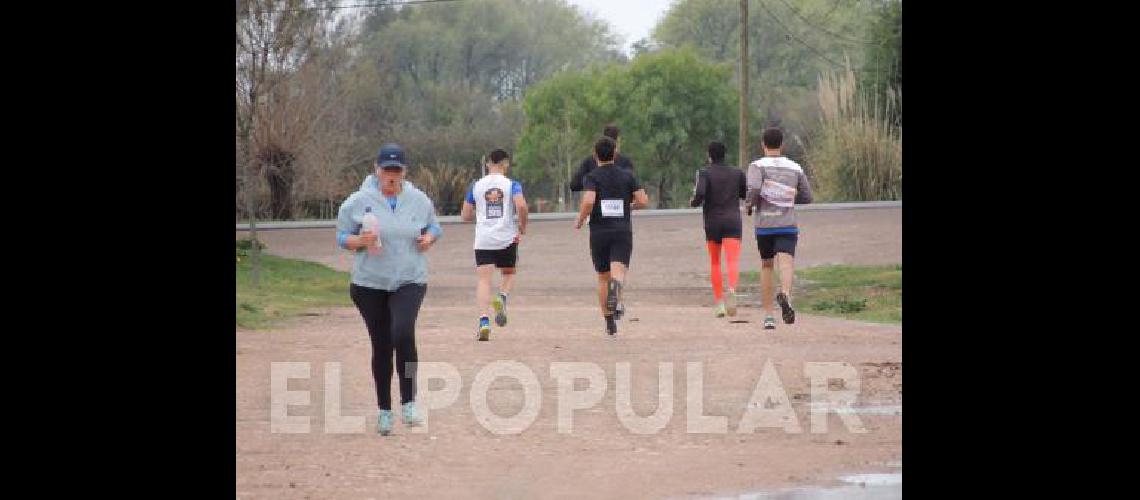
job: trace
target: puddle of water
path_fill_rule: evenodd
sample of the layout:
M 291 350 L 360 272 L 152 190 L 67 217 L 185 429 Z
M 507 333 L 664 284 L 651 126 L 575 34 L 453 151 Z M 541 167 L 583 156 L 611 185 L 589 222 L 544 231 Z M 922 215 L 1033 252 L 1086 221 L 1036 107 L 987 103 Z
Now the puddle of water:
M 900 483 L 899 485 L 868 486 L 867 487 L 851 486 L 828 489 L 800 489 L 768 494 L 746 495 L 739 496 L 739 500 L 894 500 L 902 498 L 902 488 Z
M 810 403 L 812 410 L 827 410 L 841 414 L 887 415 L 891 415 L 902 416 L 902 405 L 860 406 L 856 407 L 846 406 L 834 406 L 823 404 Z
M 840 477 L 840 480 L 849 483 L 859 485 L 865 484 L 869 486 L 902 485 L 902 473 L 873 473 L 871 474 L 860 474 L 844 476 Z
M 881 415 L 894 416 L 902 416 L 902 405 L 862 406 L 837 406 L 825 404 L 813 403 L 809 403 L 810 409 L 814 411 L 822 411 L 824 410 L 841 414 Z M 754 403 L 745 406 L 745 408 L 762 408 L 764 406 Z
M 734 497 L 718 497 L 718 499 L 751 500 L 894 500 L 902 498 L 902 473 L 889 473 L 885 474 L 861 474 L 844 476 L 839 479 L 851 485 L 833 488 L 814 487 L 810 488 L 791 488 L 773 492 L 744 494 Z

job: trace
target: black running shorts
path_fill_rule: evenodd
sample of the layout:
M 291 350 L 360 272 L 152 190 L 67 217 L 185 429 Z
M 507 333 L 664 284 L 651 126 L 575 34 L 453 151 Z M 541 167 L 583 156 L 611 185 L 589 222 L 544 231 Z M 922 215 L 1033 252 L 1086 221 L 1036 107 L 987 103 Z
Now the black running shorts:
M 609 273 L 611 262 L 619 262 L 628 267 L 632 251 L 632 231 L 603 231 L 591 230 L 590 239 L 590 249 L 594 267 L 597 273 Z
M 759 252 L 763 260 L 773 259 L 777 253 L 785 253 L 794 256 L 798 238 L 798 234 L 779 234 L 759 235 L 756 236 Z
M 476 266 L 489 265 L 493 264 L 497 268 L 515 268 L 517 261 L 517 243 L 513 243 L 504 249 L 492 250 L 475 250 Z
M 704 228 L 706 236 L 706 241 L 719 243 L 726 238 L 742 239 L 742 226 L 739 220 L 734 221 L 723 221 L 706 224 Z

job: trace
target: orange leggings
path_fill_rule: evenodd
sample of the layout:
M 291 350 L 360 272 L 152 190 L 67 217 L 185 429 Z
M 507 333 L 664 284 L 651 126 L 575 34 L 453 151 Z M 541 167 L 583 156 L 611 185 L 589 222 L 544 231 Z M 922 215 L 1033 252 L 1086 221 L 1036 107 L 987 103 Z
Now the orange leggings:
M 707 247 L 710 258 L 710 277 L 715 299 L 718 303 L 723 300 L 723 279 L 721 273 L 720 254 L 723 247 L 727 261 L 729 288 L 735 290 L 738 279 L 738 266 L 741 244 L 741 240 L 734 238 L 723 238 L 720 243 L 713 241 L 707 241 Z

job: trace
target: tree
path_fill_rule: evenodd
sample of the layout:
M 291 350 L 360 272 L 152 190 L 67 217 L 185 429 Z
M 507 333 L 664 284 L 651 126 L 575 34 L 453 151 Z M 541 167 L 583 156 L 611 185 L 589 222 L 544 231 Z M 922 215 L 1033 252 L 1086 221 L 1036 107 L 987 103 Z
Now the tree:
M 623 60 L 610 25 L 585 15 L 562 0 L 471 0 L 452 4 L 428 4 L 396 10 L 389 7 L 373 10 L 365 19 L 361 33 L 361 52 L 353 67 L 373 82 L 351 105 L 367 109 L 372 117 L 360 123 L 361 136 L 381 137 L 405 146 L 413 163 L 435 166 L 450 165 L 474 174 L 480 172 L 480 157 L 495 147 L 509 148 L 518 142 L 523 126 L 522 99 L 534 86 L 560 71 L 586 68 L 590 63 Z M 516 154 L 516 169 L 527 170 Z
M 694 47 L 703 55 L 718 61 L 730 61 L 738 55 L 739 25 L 739 10 L 734 0 L 683 0 L 673 4 L 653 29 L 651 34 L 653 39 L 666 46 L 677 47 L 688 45 Z
M 750 122 L 750 138 L 755 137 L 764 125 L 779 124 L 793 133 L 809 131 L 818 121 L 818 111 L 815 101 L 816 80 L 819 73 L 831 69 L 842 69 L 849 58 L 856 67 L 860 67 L 867 42 L 861 38 L 872 18 L 875 0 L 840 2 L 829 0 L 752 0 L 749 4 L 749 101 L 751 108 L 758 111 Z M 736 62 L 739 54 L 739 0 L 680 0 L 674 4 L 652 31 L 652 37 L 663 47 L 691 47 L 704 57 L 723 62 Z
M 272 216 L 287 218 L 291 215 L 291 194 L 297 145 L 307 126 L 297 114 L 304 105 L 289 84 L 294 75 L 305 65 L 310 53 L 317 44 L 323 24 L 320 11 L 309 9 L 309 2 L 290 0 L 245 0 L 238 2 L 237 31 L 237 115 L 239 140 L 247 142 L 250 156 L 246 166 L 265 176 L 271 191 Z
M 491 149 L 516 144 L 523 128 L 522 98 L 529 88 L 561 71 L 585 69 L 589 64 L 625 61 L 610 25 L 560 0 L 467 0 L 463 2 L 396 6 L 382 4 L 358 11 L 319 9 L 337 4 L 332 0 L 244 0 L 237 3 L 237 137 L 242 154 L 237 165 L 239 217 L 293 218 L 328 213 L 328 207 L 351 192 L 371 170 L 372 155 L 381 142 L 399 142 L 407 148 L 413 167 L 458 168 L 452 177 L 479 173 L 479 158 Z M 362 14 L 356 23 L 339 22 L 355 12 Z
M 236 38 L 236 122 L 238 150 L 242 154 L 237 163 L 250 224 L 253 253 L 252 266 L 254 286 L 259 286 L 260 250 L 256 227 L 258 208 L 255 179 L 263 175 L 270 189 L 271 216 L 291 218 L 293 207 L 292 194 L 296 171 L 296 161 L 303 142 L 314 127 L 320 126 L 323 112 L 331 106 L 336 94 L 326 91 L 336 75 L 314 53 L 324 50 L 331 54 L 337 51 L 326 34 L 344 35 L 343 25 L 337 26 L 327 9 L 311 8 L 332 6 L 336 1 L 258 0 L 237 1 Z
M 658 208 L 673 207 L 681 202 L 679 194 L 690 188 L 694 171 L 703 164 L 707 156 L 707 144 L 714 140 L 723 142 L 730 151 L 736 151 L 738 123 L 736 114 L 738 94 L 731 81 L 732 69 L 730 64 L 712 63 L 704 60 L 693 49 L 670 49 L 639 57 L 632 62 L 615 98 L 622 106 L 622 150 L 634 159 L 639 179 L 655 186 Z M 726 158 L 730 165 L 733 158 Z
M 676 197 L 675 189 L 686 189 L 692 177 L 688 172 L 702 164 L 708 141 L 719 140 L 734 149 L 736 142 L 736 92 L 730 83 L 731 71 L 728 65 L 703 62 L 694 51 L 672 49 L 639 56 L 628 66 L 612 65 L 579 72 L 564 72 L 531 89 L 524 100 L 526 122 L 518 148 L 518 172 L 527 180 L 550 180 L 558 197 L 569 199 L 566 185 L 579 161 L 590 153 L 605 124 L 614 122 L 622 129 L 622 152 L 634 158 L 638 178 L 657 188 L 650 191 L 660 207 L 672 206 Z
M 364 35 L 370 53 L 388 52 L 395 71 L 408 76 L 407 86 L 423 90 L 427 84 L 453 85 L 488 95 L 499 101 L 520 99 L 527 87 L 564 68 L 582 68 L 591 63 L 621 59 L 616 39 L 608 24 L 584 15 L 561 0 L 472 0 L 459 3 L 402 9 L 398 20 L 390 20 L 392 16 L 382 9 L 366 22 Z
M 527 93 L 523 106 L 526 122 L 517 149 L 517 174 L 527 182 L 548 185 L 559 201 L 559 210 L 566 210 L 566 204 L 571 198 L 569 182 L 580 160 L 588 154 L 604 123 L 621 113 L 610 93 L 621 76 L 621 69 L 617 66 L 609 66 L 578 72 L 563 72 L 534 87 Z
M 868 30 L 869 38 L 874 42 L 867 47 L 865 66 L 868 70 L 863 73 L 862 85 L 883 99 L 890 99 L 896 101 L 888 120 L 896 127 L 902 127 L 902 105 L 901 100 L 902 78 L 902 52 L 901 48 L 902 26 L 901 0 L 885 0 L 877 9 L 877 20 Z
M 634 57 L 653 52 L 659 49 L 656 43 L 651 38 L 646 37 L 638 40 L 631 44 L 631 50 L 633 53 Z

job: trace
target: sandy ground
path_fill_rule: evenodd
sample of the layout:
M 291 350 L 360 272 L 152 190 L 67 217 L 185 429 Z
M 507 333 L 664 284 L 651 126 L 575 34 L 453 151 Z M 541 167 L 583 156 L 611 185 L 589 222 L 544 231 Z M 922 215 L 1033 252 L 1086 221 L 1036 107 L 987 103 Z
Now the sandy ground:
M 798 323 L 763 332 L 755 292 L 747 289 L 737 318 L 714 319 L 700 216 L 635 218 L 634 255 L 626 292 L 627 315 L 616 338 L 606 338 L 597 305 L 586 230 L 574 232 L 571 221 L 534 221 L 520 249 L 520 274 L 509 306 L 510 324 L 494 330 L 491 342 L 474 342 L 472 225 L 444 225 L 445 237 L 431 252 L 429 290 L 416 330 L 420 360 L 453 363 L 463 380 L 459 396 L 452 406 L 431 411 L 429 425 L 418 432 L 397 423 L 392 437 L 375 434 L 375 396 L 370 372 L 367 334 L 354 308 L 329 308 L 270 331 L 236 331 L 237 371 L 237 497 L 242 498 L 380 498 L 413 496 L 435 498 L 672 498 L 729 495 L 795 485 L 832 484 L 841 473 L 901 471 L 901 410 L 858 415 L 866 433 L 853 433 L 834 412 L 828 416 L 826 433 L 814 433 L 809 416 L 810 389 L 804 366 L 811 362 L 847 362 L 860 374 L 856 406 L 901 408 L 901 327 L 840 320 L 798 312 Z M 802 212 L 798 267 L 829 263 L 870 264 L 901 263 L 901 208 Z M 485 401 L 496 415 L 508 418 L 523 409 L 524 389 L 542 393 L 536 421 L 517 435 L 496 435 L 480 424 L 469 402 L 476 373 L 496 360 L 516 360 L 535 372 L 535 384 L 502 377 L 492 384 Z M 605 372 L 606 392 L 595 406 L 574 412 L 572 433 L 558 433 L 558 384 L 549 371 L 553 362 L 592 362 Z M 772 427 L 739 434 L 737 428 L 766 362 L 772 362 L 802 431 L 796 434 Z M 658 362 L 673 368 L 673 413 L 662 431 L 646 435 L 631 433 L 618 418 L 616 388 L 618 362 L 631 364 L 632 406 L 638 415 L 647 416 L 658 408 Z M 311 378 L 291 380 L 289 391 L 309 391 L 309 405 L 289 406 L 289 416 L 311 416 L 311 433 L 289 434 L 270 432 L 272 362 L 310 362 Z M 334 247 L 332 230 L 263 231 L 270 253 L 322 262 L 347 271 L 350 260 Z M 687 362 L 703 363 L 703 415 L 727 416 L 727 433 L 687 433 Z M 325 362 L 340 363 L 340 414 L 362 417 L 368 428 L 361 433 L 329 434 L 325 425 Z M 753 239 L 746 239 L 742 270 L 760 266 Z M 421 384 L 421 408 L 429 385 Z

